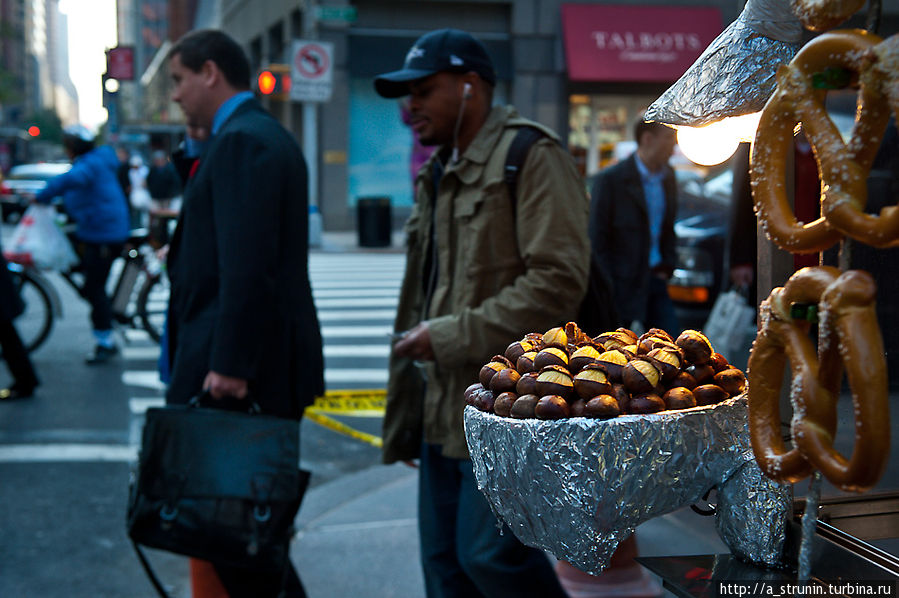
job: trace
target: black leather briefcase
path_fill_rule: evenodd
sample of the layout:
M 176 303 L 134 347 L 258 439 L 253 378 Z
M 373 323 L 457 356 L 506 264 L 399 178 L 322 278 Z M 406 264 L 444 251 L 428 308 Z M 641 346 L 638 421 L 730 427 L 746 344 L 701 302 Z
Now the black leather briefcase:
M 257 413 L 239 412 L 201 406 L 201 402 L 195 398 L 189 405 L 147 409 L 137 470 L 132 477 L 127 517 L 128 536 L 137 544 L 224 564 L 257 569 L 283 568 L 287 562 L 293 523 L 310 475 L 299 469 L 299 422 Z

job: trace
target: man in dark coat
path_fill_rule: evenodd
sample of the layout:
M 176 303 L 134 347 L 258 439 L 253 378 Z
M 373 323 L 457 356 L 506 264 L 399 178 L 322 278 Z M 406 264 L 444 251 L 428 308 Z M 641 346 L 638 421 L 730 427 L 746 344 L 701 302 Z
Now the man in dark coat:
M 173 84 L 173 100 L 181 106 L 189 127 L 203 127 L 211 134 L 186 187 L 181 217 L 174 234 L 168 259 L 171 284 L 169 343 L 172 367 L 167 402 L 184 403 L 205 390 L 216 400 L 255 400 L 266 413 L 300 420 L 303 411 L 323 389 L 322 343 L 308 276 L 308 206 L 306 166 L 301 152 L 293 137 L 255 101 L 250 91 L 250 66 L 240 46 L 226 34 L 213 30 L 197 30 L 182 37 L 169 52 L 169 66 Z M 229 568 L 212 563 L 230 598 L 278 596 L 282 583 L 281 572 Z M 290 565 L 285 584 L 286 597 L 306 596 L 295 570 Z
M 676 143 L 676 131 L 660 124 L 640 121 L 635 126 L 634 136 L 638 144 L 636 152 L 625 160 L 601 172 L 597 178 L 592 191 L 589 232 L 593 252 L 613 292 L 614 300 L 622 326 L 632 326 L 636 320 L 645 329 L 653 327 L 661 328 L 675 336 L 680 332 L 679 323 L 667 291 L 667 282 L 673 272 L 676 262 L 674 223 L 677 203 L 677 192 L 674 172 L 668 163 Z

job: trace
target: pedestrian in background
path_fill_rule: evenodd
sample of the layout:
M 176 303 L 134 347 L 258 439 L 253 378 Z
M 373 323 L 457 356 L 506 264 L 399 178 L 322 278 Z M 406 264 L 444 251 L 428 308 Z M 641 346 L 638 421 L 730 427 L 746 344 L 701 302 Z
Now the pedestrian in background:
M 132 216 L 131 221 L 132 228 L 146 227 L 149 223 L 148 215 L 151 205 L 151 198 L 147 186 L 147 177 L 149 170 L 140 155 L 136 154 L 129 159 L 129 203 Z
M 172 207 L 172 203 L 181 193 L 181 181 L 167 154 L 161 150 L 157 150 L 152 153 L 150 165 L 146 181 L 148 191 L 152 200 L 151 210 L 166 210 Z
M 14 319 L 24 312 L 25 306 L 10 274 L 7 268 L 7 263 L 0 248 L 0 348 L 3 356 L 13 380 L 9 387 L 0 389 L 0 400 L 11 400 L 31 397 L 39 383 L 36 373 L 27 351 L 14 325 Z
M 676 261 L 674 222 L 677 206 L 677 190 L 674 172 L 668 163 L 676 145 L 676 131 L 659 123 L 645 122 L 641 120 L 635 124 L 634 133 L 638 148 L 630 157 L 602 171 L 597 178 L 592 191 L 589 232 L 592 249 L 602 272 L 611 288 L 622 326 L 638 329 L 661 328 L 676 337 L 680 332 L 680 325 L 667 289 Z
M 57 196 L 62 195 L 66 212 L 75 223 L 74 246 L 80 258 L 80 269 L 85 276 L 81 294 L 91 305 L 90 316 L 96 345 L 86 359 L 86 364 L 103 364 L 119 352 L 113 336 L 111 303 L 106 292 L 106 283 L 112 263 L 120 254 L 130 232 L 127 202 L 116 175 L 120 162 L 111 146 L 95 146 L 94 136 L 85 126 L 73 125 L 63 129 L 63 147 L 73 162 L 70 170 L 51 179 L 35 198 L 38 203 L 49 203 Z
M 266 414 L 299 420 L 305 407 L 324 391 L 322 343 L 308 275 L 308 206 L 306 164 L 295 139 L 254 99 L 250 89 L 250 65 L 240 45 L 220 30 L 197 30 L 181 38 L 167 54 L 175 102 L 179 104 L 189 126 L 209 130 L 207 145 L 186 188 L 184 206 L 167 256 L 171 290 L 168 322 L 171 375 L 166 402 L 181 405 L 205 391 L 224 405 L 253 399 Z M 263 598 L 284 595 L 293 598 L 306 596 L 292 562 L 283 574 L 279 562 L 264 570 L 232 567 L 211 563 L 230 598 Z
M 407 261 L 394 330 L 404 331 L 392 350 L 384 428 L 384 462 L 420 458 L 419 526 L 425 583 L 428 597 L 565 597 L 545 553 L 523 545 L 507 527 L 501 532 L 484 496 L 477 487 L 463 431 L 464 389 L 476 380 L 482 363 L 528 332 L 549 329 L 574 318 L 586 288 L 589 252 L 586 224 L 588 201 L 574 164 L 552 131 L 519 116 L 513 107 L 491 107 L 496 76 L 485 47 L 465 31 L 445 29 L 423 35 L 408 52 L 402 69 L 375 78 L 376 92 L 389 99 L 409 95 L 410 124 L 422 144 L 438 148 L 417 174 L 414 208 L 405 228 L 408 236 Z M 531 147 L 518 178 L 516 198 L 502 181 L 506 155 L 517 130 L 525 125 L 539 129 L 544 136 Z M 424 378 L 415 362 L 423 363 Z

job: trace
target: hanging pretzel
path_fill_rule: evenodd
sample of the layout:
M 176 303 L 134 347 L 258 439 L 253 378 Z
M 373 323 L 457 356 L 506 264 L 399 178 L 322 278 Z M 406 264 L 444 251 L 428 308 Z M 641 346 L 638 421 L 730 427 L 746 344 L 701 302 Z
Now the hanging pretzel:
M 866 0 L 792 0 L 791 5 L 793 12 L 807 29 L 814 31 L 821 31 L 830 29 L 844 22 L 863 7 Z
M 844 490 L 862 491 L 873 486 L 882 474 L 889 451 L 889 426 L 886 372 L 882 341 L 874 308 L 875 285 L 870 275 L 859 270 L 842 273 L 831 267 L 803 268 L 793 275 L 783 288 L 775 289 L 763 304 L 760 332 L 753 346 L 748 368 L 750 438 L 758 465 L 769 477 L 783 483 L 796 482 L 809 475 L 813 468 L 819 469 L 830 482 Z M 856 447 L 849 462 L 833 449 L 833 440 L 836 429 L 836 409 L 843 366 L 847 371 L 855 408 Z M 791 387 L 793 448 L 787 451 L 780 434 L 779 392 L 787 357 L 794 372 Z M 818 306 L 819 322 L 818 357 L 808 336 L 809 323 L 791 318 L 792 304 L 814 304 Z
M 865 243 L 879 247 L 891 246 L 899 241 L 899 210 L 879 218 L 863 213 L 867 195 L 866 179 L 889 118 L 889 109 L 879 81 L 865 70 L 870 65 L 873 47 L 882 40 L 878 36 L 859 30 L 829 32 L 809 42 L 794 58 L 789 65 L 780 67 L 777 74 L 777 88 L 763 111 L 752 152 L 751 176 L 756 210 L 763 227 L 770 239 L 783 249 L 795 253 L 813 253 L 827 249 L 847 234 Z M 822 182 L 822 217 L 808 224 L 798 222 L 787 200 L 785 169 L 795 127 L 800 121 L 814 150 Z M 848 147 L 844 142 L 836 126 L 830 119 L 823 105 L 825 90 L 815 88 L 813 77 L 834 73 L 834 69 L 845 69 L 857 74 L 860 87 L 856 120 Z

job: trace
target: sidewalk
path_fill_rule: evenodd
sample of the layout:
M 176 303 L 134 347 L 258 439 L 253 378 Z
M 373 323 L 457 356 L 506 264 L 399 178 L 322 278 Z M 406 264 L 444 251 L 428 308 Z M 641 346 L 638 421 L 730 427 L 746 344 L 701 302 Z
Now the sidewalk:
M 359 596 L 392 598 L 423 598 L 424 592 L 420 563 L 416 514 L 417 502 L 417 471 L 403 464 L 376 466 L 313 488 L 307 493 L 297 521 L 298 534 L 292 549 L 292 555 L 310 598 L 355 598 Z M 686 508 L 671 514 L 651 520 L 638 528 L 637 535 L 641 556 L 709 554 L 728 552 L 715 530 L 714 517 L 703 517 Z

